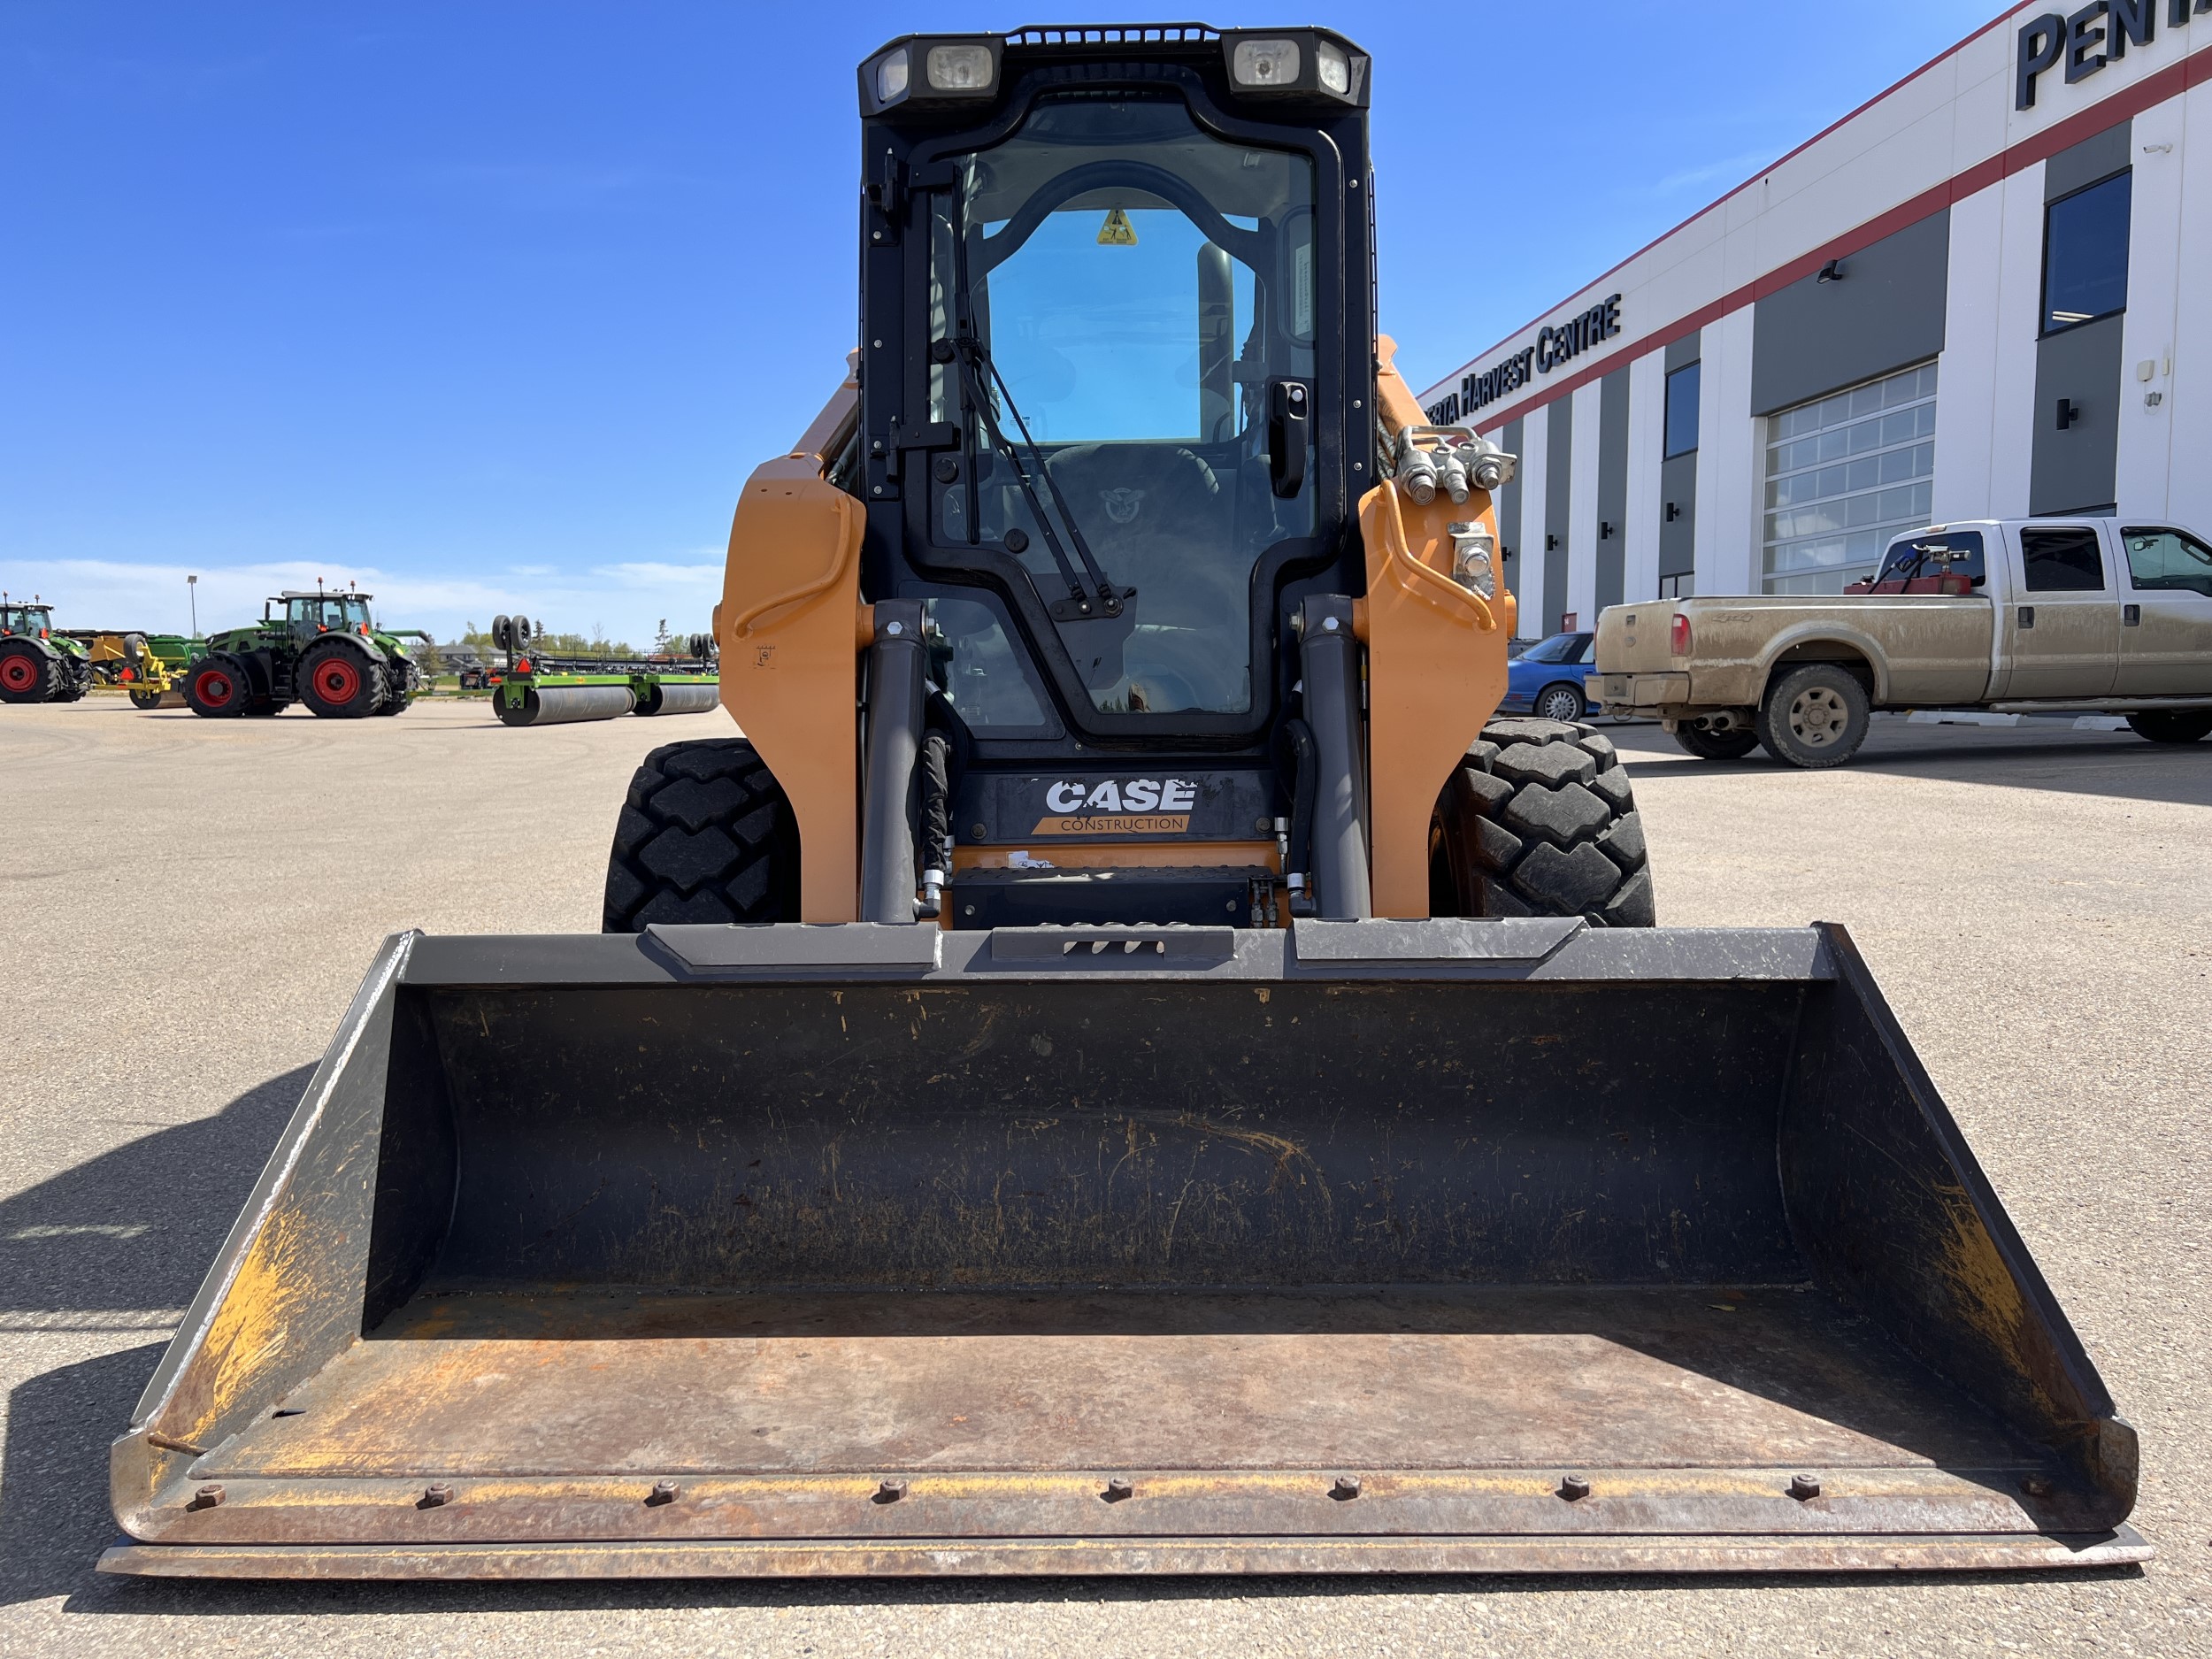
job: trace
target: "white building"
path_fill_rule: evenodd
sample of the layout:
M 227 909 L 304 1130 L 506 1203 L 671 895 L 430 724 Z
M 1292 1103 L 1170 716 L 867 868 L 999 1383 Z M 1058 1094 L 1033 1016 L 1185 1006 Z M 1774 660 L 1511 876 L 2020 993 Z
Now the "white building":
M 1963 518 L 2109 511 L 2212 531 L 2212 0 L 2099 0 L 2063 14 L 2035 3 L 2008 12 L 1424 393 L 1432 420 L 1472 426 L 1522 458 L 1498 505 L 1507 576 L 1521 599 L 1524 635 L 1592 624 L 1605 604 L 1673 594 L 1830 591 L 1870 571 L 1892 530 Z

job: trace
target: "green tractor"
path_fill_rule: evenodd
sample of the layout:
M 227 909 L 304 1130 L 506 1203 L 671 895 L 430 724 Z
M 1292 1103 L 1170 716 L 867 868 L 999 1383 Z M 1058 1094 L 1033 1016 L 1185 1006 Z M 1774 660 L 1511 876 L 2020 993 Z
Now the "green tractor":
M 53 631 L 50 606 L 42 603 L 23 603 L 0 595 L 0 701 L 13 703 L 80 701 L 93 684 L 94 675 L 84 644 Z
M 396 635 L 374 626 L 365 592 L 286 592 L 267 601 L 260 622 L 216 634 L 184 673 L 184 699 L 196 714 L 210 718 L 273 715 L 300 700 L 319 718 L 350 718 L 401 713 L 422 687 L 422 675 Z

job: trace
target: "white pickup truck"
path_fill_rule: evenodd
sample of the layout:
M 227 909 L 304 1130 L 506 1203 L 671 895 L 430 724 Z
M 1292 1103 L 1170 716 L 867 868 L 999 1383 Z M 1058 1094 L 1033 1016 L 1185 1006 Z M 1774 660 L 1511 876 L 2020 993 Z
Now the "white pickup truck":
M 1914 531 L 1893 540 L 1874 580 L 1841 595 L 1695 597 L 1609 607 L 1599 618 L 1592 690 L 1610 715 L 1658 718 L 1686 751 L 1708 759 L 1740 759 L 1759 746 L 1795 766 L 1820 769 L 1846 762 L 1864 740 L 1874 709 L 2113 712 L 2153 742 L 2191 743 L 2212 733 L 2212 543 L 2185 529 L 2109 518 L 1966 521 Z

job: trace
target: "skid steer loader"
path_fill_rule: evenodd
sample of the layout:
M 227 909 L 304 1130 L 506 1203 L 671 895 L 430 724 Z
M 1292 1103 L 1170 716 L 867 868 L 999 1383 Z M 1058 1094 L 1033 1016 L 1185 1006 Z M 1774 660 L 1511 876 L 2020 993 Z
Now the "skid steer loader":
M 1513 463 L 1466 432 L 1427 429 L 1373 328 L 1367 57 L 1333 33 L 1174 26 L 902 38 L 862 65 L 861 337 L 849 380 L 800 442 L 744 485 L 716 626 L 722 699 L 746 735 L 664 747 L 638 772 L 616 831 L 599 936 L 395 937 L 380 957 L 112 1457 L 118 1573 L 316 1577 L 2032 1568 L 2134 1562 L 2135 1441 L 1843 931 L 1660 929 L 1627 775 L 1604 737 L 1574 725 L 1495 719 L 1516 606 L 1499 581 L 1493 496 Z

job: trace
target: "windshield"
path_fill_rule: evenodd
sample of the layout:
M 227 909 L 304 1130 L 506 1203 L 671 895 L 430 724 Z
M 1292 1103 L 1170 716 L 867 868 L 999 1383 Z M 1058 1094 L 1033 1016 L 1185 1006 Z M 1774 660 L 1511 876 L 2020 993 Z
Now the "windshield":
M 1276 542 L 1313 533 L 1309 438 L 1282 438 L 1279 401 L 1294 396 L 1302 417 L 1314 373 L 1313 166 L 1302 155 L 1224 142 L 1202 133 L 1179 98 L 1114 96 L 1041 100 L 1010 139 L 960 159 L 958 188 L 936 197 L 932 243 L 932 336 L 972 342 L 972 351 L 932 369 L 933 419 L 962 425 L 967 461 L 933 496 L 932 534 L 941 543 L 1001 549 L 1020 562 L 1046 601 L 1100 710 L 1243 712 L 1251 710 L 1251 572 Z M 1125 599 L 1118 617 L 1076 603 L 1102 580 Z
M 15 634 L 34 634 L 50 630 L 50 608 L 39 606 L 0 606 L 0 632 Z
M 1518 660 L 1555 664 L 1578 663 L 1594 636 L 1586 633 L 1562 633 L 1545 639 L 1524 652 Z
M 328 595 L 295 596 L 287 600 L 288 620 L 334 631 L 353 631 L 357 627 L 370 624 L 366 598 Z

